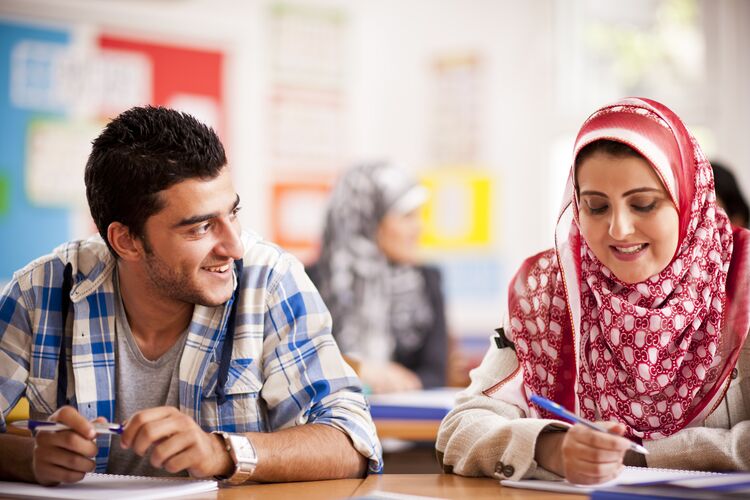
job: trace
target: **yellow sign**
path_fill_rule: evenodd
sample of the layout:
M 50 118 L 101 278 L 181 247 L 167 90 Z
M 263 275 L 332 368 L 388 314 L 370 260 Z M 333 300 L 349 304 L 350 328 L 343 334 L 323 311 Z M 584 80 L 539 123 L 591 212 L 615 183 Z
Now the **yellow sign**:
M 424 226 L 420 242 L 425 249 L 453 250 L 458 249 L 484 247 L 492 243 L 492 207 L 493 177 L 487 172 L 470 168 L 452 168 L 428 172 L 422 178 L 422 182 L 431 192 L 430 198 L 423 208 L 423 220 Z

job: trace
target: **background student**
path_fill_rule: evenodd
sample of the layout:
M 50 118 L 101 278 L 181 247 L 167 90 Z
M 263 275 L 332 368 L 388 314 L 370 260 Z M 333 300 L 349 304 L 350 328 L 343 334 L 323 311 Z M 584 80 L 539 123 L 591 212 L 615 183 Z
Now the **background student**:
M 487 475 L 505 478 L 562 476 L 575 483 L 597 483 L 616 477 L 624 464 L 725 471 L 750 469 L 750 449 L 745 444 L 750 437 L 750 358 L 744 346 L 750 324 L 750 231 L 730 225 L 727 215 L 716 203 L 710 164 L 680 119 L 666 107 L 648 99 L 628 98 L 598 110 L 585 121 L 576 139 L 572 166 L 556 234 L 556 247 L 526 259 L 509 286 L 508 314 L 503 331 L 512 348 L 493 342 L 480 367 L 472 372 L 472 384 L 458 399 L 458 406 L 443 420 L 436 445 L 443 467 L 461 475 Z M 529 403 L 532 393 L 546 397 L 609 429 L 612 434 L 599 433 L 580 424 L 571 426 Z M 626 453 L 630 439 L 642 442 L 649 452 L 648 456 Z
M 716 161 L 711 161 L 713 171 L 715 188 L 717 199 L 717 203 L 724 209 L 733 225 L 741 227 L 749 227 L 750 219 L 750 209 L 739 187 L 739 185 L 732 171 L 723 164 Z
M 446 385 L 446 326 L 440 274 L 437 268 L 418 264 L 417 246 L 421 228 L 419 208 L 426 200 L 426 190 L 399 168 L 389 163 L 362 164 L 349 170 L 341 177 L 334 188 L 327 213 L 320 257 L 315 265 L 308 269 L 333 317 L 333 333 L 343 353 L 353 359 L 363 382 L 375 393 L 411 390 Z

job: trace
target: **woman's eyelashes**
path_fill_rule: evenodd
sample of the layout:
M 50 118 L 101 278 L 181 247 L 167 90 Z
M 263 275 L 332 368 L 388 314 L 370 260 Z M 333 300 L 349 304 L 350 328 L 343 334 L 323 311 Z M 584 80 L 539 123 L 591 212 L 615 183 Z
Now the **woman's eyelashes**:
M 607 210 L 608 206 L 607 204 L 600 204 L 590 203 L 586 202 L 586 206 L 590 214 L 595 215 L 601 214 L 605 212 Z
M 635 211 L 641 213 L 646 213 L 650 212 L 656 208 L 659 200 L 654 199 L 652 200 L 631 200 L 628 205 Z M 593 200 L 586 200 L 584 204 L 589 214 L 594 215 L 598 215 L 606 213 L 609 208 L 609 204 L 595 201 Z
M 651 202 L 651 203 L 643 205 L 644 204 L 634 204 L 630 205 L 637 211 L 642 212 L 649 212 L 653 210 L 656 206 L 657 205 L 657 201 L 655 200 Z

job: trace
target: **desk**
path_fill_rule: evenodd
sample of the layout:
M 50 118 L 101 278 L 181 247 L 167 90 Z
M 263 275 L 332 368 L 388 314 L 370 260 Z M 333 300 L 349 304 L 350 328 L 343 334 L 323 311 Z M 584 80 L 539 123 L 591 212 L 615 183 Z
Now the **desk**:
M 374 422 L 378 436 L 381 440 L 389 438 L 410 441 L 424 441 L 435 442 L 440 424 L 441 420 L 405 420 L 375 419 Z
M 193 500 L 281 500 L 294 499 L 317 500 L 335 500 L 367 495 L 376 491 L 451 499 L 550 500 L 559 499 L 562 495 L 555 493 L 502 487 L 497 480 L 489 478 L 469 478 L 447 474 L 388 474 L 370 476 L 365 479 L 355 479 L 269 484 L 255 484 L 222 488 L 215 492 L 187 496 L 182 498 Z M 565 494 L 565 500 L 586 500 L 589 496 Z M 0 493 L 0 499 L 7 498 Z
M 445 387 L 425 390 L 373 395 L 367 396 L 371 407 L 371 412 L 378 434 L 381 439 L 391 438 L 409 441 L 423 441 L 435 442 L 440 423 L 445 416 L 454 406 L 456 394 L 462 389 Z
M 439 473 L 441 469 L 435 458 L 434 447 L 441 421 L 453 405 L 456 389 L 445 389 L 370 396 L 371 409 L 376 430 L 384 448 L 384 472 L 388 474 L 396 473 L 405 474 L 430 474 Z M 388 439 L 412 443 L 412 446 L 398 449 L 388 447 Z
M 469 478 L 445 474 L 397 474 L 393 475 L 373 475 L 363 480 L 358 479 L 241 486 L 221 489 L 216 496 L 200 496 L 195 498 L 214 498 L 218 500 L 278 500 L 290 498 L 302 498 L 315 500 L 348 498 L 354 496 L 361 496 L 379 491 L 452 499 L 551 500 L 560 498 L 560 494 L 530 490 L 525 490 L 502 487 L 497 480 L 489 478 Z M 580 500 L 587 499 L 587 495 L 565 495 L 565 500 Z

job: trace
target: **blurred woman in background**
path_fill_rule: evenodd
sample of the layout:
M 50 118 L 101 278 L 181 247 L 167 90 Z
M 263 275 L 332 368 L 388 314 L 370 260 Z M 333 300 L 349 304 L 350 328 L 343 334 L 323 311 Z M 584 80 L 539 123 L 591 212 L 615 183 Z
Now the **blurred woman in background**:
M 333 317 L 333 333 L 343 353 L 349 358 L 363 382 L 374 393 L 414 390 L 445 385 L 446 373 L 446 328 L 440 274 L 437 268 L 418 265 L 418 241 L 421 230 L 419 208 L 426 201 L 427 191 L 402 170 L 388 163 L 363 164 L 347 171 L 339 180 L 333 191 L 328 210 L 319 260 L 308 269 Z

